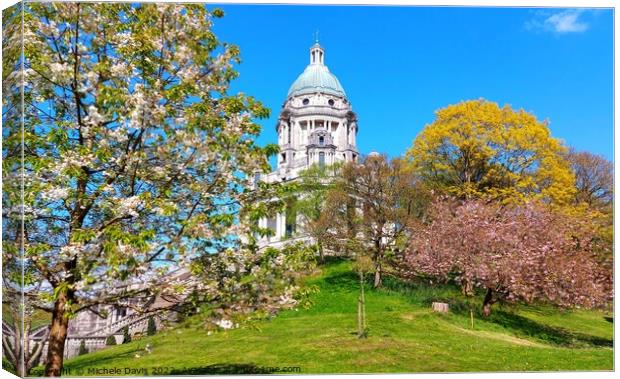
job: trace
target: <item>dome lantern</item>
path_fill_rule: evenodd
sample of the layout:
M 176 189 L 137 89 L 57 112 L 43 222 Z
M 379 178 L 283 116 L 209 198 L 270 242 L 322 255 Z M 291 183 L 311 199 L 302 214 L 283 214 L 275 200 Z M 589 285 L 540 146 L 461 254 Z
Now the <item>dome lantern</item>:
M 316 42 L 310 49 L 310 64 L 315 64 L 324 65 L 324 51 L 322 47 L 320 46 L 318 42 Z
M 340 97 L 346 97 L 345 91 L 335 75 L 332 74 L 324 63 L 324 48 L 316 42 L 310 49 L 310 62 L 304 70 L 293 83 L 289 89 L 287 97 L 298 96 L 303 94 L 322 93 Z

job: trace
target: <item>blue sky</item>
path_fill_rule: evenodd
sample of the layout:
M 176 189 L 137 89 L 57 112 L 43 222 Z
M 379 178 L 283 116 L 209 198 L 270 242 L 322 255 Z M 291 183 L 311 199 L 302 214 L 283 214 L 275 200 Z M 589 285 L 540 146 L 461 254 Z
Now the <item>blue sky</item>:
M 320 43 L 325 49 L 325 63 L 339 79 L 359 118 L 358 148 L 363 154 L 375 150 L 393 156 L 402 155 L 423 127 L 433 121 L 435 110 L 463 100 L 483 98 L 532 112 L 541 120 L 548 119 L 554 136 L 581 150 L 588 150 L 613 160 L 613 11 L 608 9 L 584 10 L 549 8 L 488 8 L 339 6 L 221 5 L 227 16 L 217 20 L 214 29 L 221 40 L 239 45 L 243 62 L 238 68 L 240 75 L 230 90 L 255 96 L 271 109 L 271 119 L 260 121 L 264 127 L 259 143 L 276 143 L 275 123 L 289 86 L 308 64 L 308 49 L 314 41 L 314 33 L 318 28 Z

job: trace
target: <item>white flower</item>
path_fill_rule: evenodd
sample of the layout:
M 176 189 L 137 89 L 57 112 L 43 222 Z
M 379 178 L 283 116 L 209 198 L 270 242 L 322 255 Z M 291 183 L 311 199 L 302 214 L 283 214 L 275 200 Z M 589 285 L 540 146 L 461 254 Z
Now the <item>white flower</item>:
M 297 301 L 293 298 L 287 293 L 288 294 L 281 295 L 279 298 L 279 304 L 284 305 L 292 305 L 297 303 Z
M 120 61 L 111 66 L 110 69 L 111 74 L 115 76 L 122 76 L 126 73 L 127 67 L 126 63 L 121 61 Z
M 228 264 L 226 268 L 226 271 L 233 273 L 236 272 L 236 265 L 233 263 L 229 264 Z
M 121 213 L 134 217 L 138 216 L 137 208 L 142 205 L 142 200 L 137 196 L 132 196 L 121 200 L 119 207 Z
M 94 71 L 89 71 L 86 75 L 88 80 L 91 84 L 95 84 L 97 80 L 97 73 Z
M 121 47 L 127 45 L 131 40 L 131 36 L 130 32 L 122 32 L 124 33 L 120 33 L 116 36 L 119 44 Z
M 80 253 L 81 250 L 79 246 L 73 245 L 65 245 L 67 246 L 63 246 L 60 250 L 59 258 L 64 261 L 68 261 L 71 260 Z
M 109 132 L 109 134 L 110 138 L 117 141 L 121 143 L 126 142 L 128 138 L 127 131 L 122 128 L 116 128 L 116 129 Z
M 88 108 L 88 115 L 85 119 L 84 121 L 89 124 L 94 125 L 98 125 L 105 120 L 103 116 L 99 113 L 97 108 L 95 106 L 91 105 Z
M 46 191 L 41 194 L 44 199 L 53 200 L 51 201 L 59 200 L 67 198 L 69 194 L 69 190 L 66 188 L 53 188 Z
M 49 65 L 51 71 L 56 75 L 65 73 L 68 71 L 69 67 L 66 63 L 62 63 L 54 62 Z
M 233 324 L 232 321 L 224 319 L 223 319 L 216 322 L 215 323 L 215 324 L 224 329 L 229 329 L 233 328 Z

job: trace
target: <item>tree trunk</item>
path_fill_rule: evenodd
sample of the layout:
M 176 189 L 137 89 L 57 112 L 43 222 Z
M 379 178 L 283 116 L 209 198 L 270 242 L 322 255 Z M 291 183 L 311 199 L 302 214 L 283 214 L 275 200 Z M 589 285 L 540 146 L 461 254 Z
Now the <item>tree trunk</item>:
M 45 370 L 45 376 L 50 377 L 56 377 L 61 376 L 63 365 L 65 343 L 68 330 L 68 323 L 69 319 L 65 308 L 67 304 L 67 294 L 61 291 L 58 296 L 55 302 L 52 314 L 52 321 L 48 341 L 48 347 L 47 360 Z
M 357 335 L 358 333 L 358 338 L 362 338 L 363 337 L 362 320 L 362 315 L 361 306 L 362 308 L 361 299 L 361 295 L 358 299 L 358 313 L 357 317 L 358 325 L 358 330 Z
M 474 293 L 472 284 L 470 280 L 468 279 L 462 279 L 461 282 L 461 286 L 462 294 L 466 296 L 472 296 Z
M 367 326 L 366 318 L 365 303 L 365 297 L 364 282 L 364 278 L 362 275 L 361 299 L 362 297 L 362 324 L 364 333 L 364 337 L 366 336 Z
M 374 288 L 378 288 L 382 286 L 381 263 L 377 262 L 375 266 L 375 267 Z
M 23 326 L 24 330 L 22 331 L 23 355 L 19 358 L 20 362 L 19 372 L 19 376 L 23 377 L 27 376 L 31 368 L 28 364 L 29 357 L 30 353 L 30 323 L 23 319 Z
M 490 316 L 491 312 L 491 307 L 494 302 L 495 302 L 493 298 L 493 290 L 490 288 L 488 288 L 483 303 L 483 315 L 486 317 Z
M 364 275 L 362 271 L 359 272 L 360 284 L 360 295 L 358 301 L 358 338 L 365 338 L 366 336 L 365 304 L 364 281 Z
M 319 259 L 320 263 L 324 263 L 324 252 L 322 243 L 320 241 L 317 243 L 318 247 L 319 255 Z
M 3 337 L 3 344 L 5 356 L 9 359 L 10 363 L 13 364 L 16 371 L 20 377 L 24 377 L 26 372 L 25 367 L 24 355 L 22 352 L 24 347 L 22 335 L 21 315 L 14 311 L 12 315 L 13 319 L 14 338 L 13 338 L 12 344 L 7 337 Z
M 383 256 L 383 251 L 380 238 L 374 241 L 374 248 L 375 250 L 373 256 L 373 260 L 375 265 L 375 269 L 374 288 L 380 288 L 382 285 L 382 269 L 381 265 Z
M 34 366 L 38 365 L 42 352 L 45 342 L 44 342 L 47 337 L 43 338 L 42 342 L 38 343 L 35 347 L 30 353 L 30 357 L 26 363 L 27 367 L 26 377 L 30 375 L 30 371 Z

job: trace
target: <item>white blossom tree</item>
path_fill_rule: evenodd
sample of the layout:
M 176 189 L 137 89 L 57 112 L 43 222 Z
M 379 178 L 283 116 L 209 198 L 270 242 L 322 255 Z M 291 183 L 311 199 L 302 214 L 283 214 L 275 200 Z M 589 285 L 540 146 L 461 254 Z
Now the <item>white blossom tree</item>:
M 211 29 L 213 19 L 222 16 L 221 10 L 208 11 L 203 5 L 156 4 L 67 3 L 26 3 L 23 41 L 25 70 L 15 66 L 7 79 L 24 79 L 24 157 L 14 156 L 12 167 L 5 162 L 5 174 L 17 176 L 23 168 L 25 175 L 23 201 L 10 203 L 3 216 L 23 218 L 23 258 L 45 280 L 39 298 L 52 314 L 45 376 L 60 376 L 63 363 L 63 353 L 69 319 L 76 312 L 103 304 L 123 304 L 128 298 L 145 300 L 157 293 L 188 294 L 192 289 L 169 280 L 168 271 L 188 265 L 195 257 L 230 246 L 234 236 L 247 230 L 237 220 L 240 206 L 252 196 L 246 189 L 254 172 L 268 170 L 267 156 L 274 147 L 259 148 L 254 141 L 261 129 L 254 119 L 268 116 L 268 110 L 252 98 L 242 94 L 228 95 L 229 82 L 237 76 L 233 65 L 240 62 L 238 47 L 219 42 Z M 17 199 L 18 186 L 4 187 Z
M 21 25 L 22 3 L 3 10 L 3 74 L 2 78 L 3 94 L 3 148 L 2 152 L 3 166 L 3 194 L 2 243 L 3 322 L 11 330 L 2 336 L 3 355 L 13 367 L 16 374 L 23 377 L 28 375 L 32 367 L 37 364 L 41 355 L 43 344 L 30 345 L 31 327 L 38 299 L 38 290 L 43 283 L 42 278 L 34 267 L 24 262 L 21 252 L 23 231 L 22 216 L 20 209 L 22 190 L 22 146 L 22 110 L 21 106 L 22 100 L 29 101 L 29 94 L 22 92 L 22 76 L 21 66 L 23 61 L 21 51 L 22 32 Z M 12 208 L 14 212 L 5 212 Z

